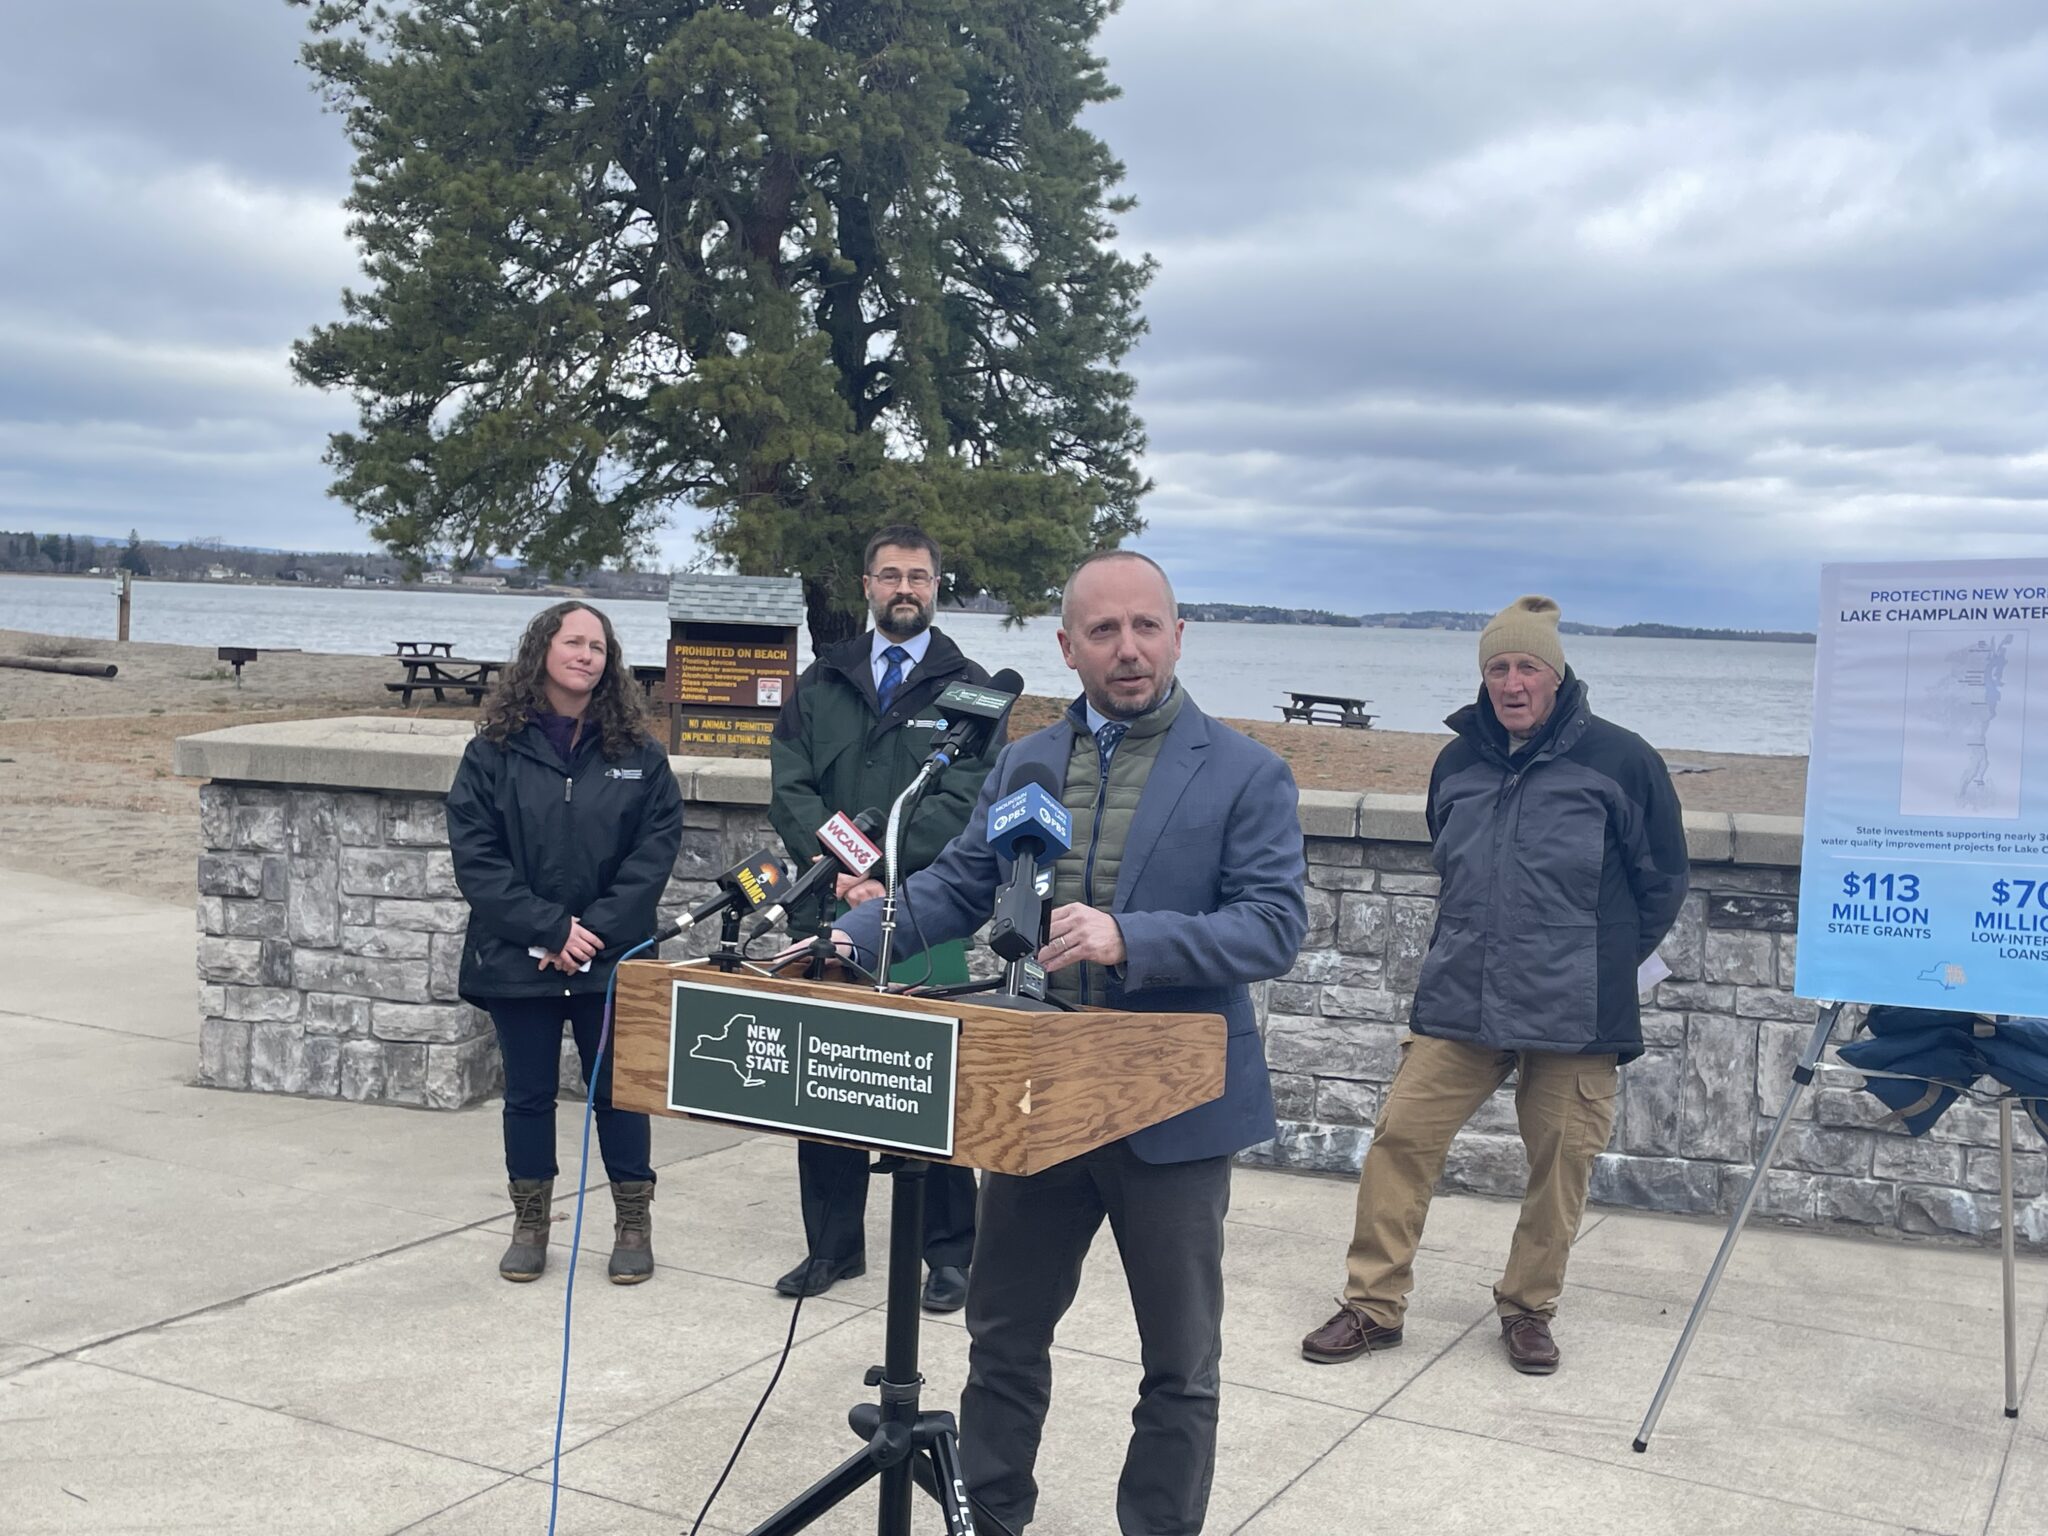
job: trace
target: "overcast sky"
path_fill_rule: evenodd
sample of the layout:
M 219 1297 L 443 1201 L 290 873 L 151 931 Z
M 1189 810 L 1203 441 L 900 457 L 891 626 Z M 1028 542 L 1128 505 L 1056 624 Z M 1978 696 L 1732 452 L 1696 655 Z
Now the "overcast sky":
M 1183 597 L 1364 610 L 1496 608 L 1521 591 L 1551 591 L 1571 618 L 1811 628 L 1821 560 L 2048 554 L 2048 12 L 2035 0 L 1947 5 L 1880 0 L 1552 0 L 1132 0 L 1100 40 L 1125 97 L 1092 120 L 1130 169 L 1127 245 L 1160 259 L 1135 368 L 1156 486 L 1140 546 L 1174 570 Z M 305 14 L 270 0 L 72 0 L 16 16 L 0 59 L 0 527 L 333 548 L 367 546 L 349 510 L 324 497 L 323 438 L 353 411 L 289 381 L 285 353 L 356 275 L 340 209 L 350 157 L 295 59 Z M 692 552 L 683 512 L 669 550 Z

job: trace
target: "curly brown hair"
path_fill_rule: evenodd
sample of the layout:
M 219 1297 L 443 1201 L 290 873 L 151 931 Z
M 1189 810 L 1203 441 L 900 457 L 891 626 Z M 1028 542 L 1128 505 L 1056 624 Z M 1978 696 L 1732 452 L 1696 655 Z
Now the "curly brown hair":
M 614 762 L 650 738 L 639 688 L 631 679 L 611 621 L 602 611 L 575 599 L 556 604 L 535 616 L 523 633 L 514 659 L 502 672 L 483 703 L 477 730 L 487 739 L 501 745 L 539 715 L 554 712 L 544 690 L 547 654 L 567 615 L 579 611 L 591 613 L 602 626 L 606 655 L 604 671 L 591 697 L 584 719 L 598 728 L 603 755 Z

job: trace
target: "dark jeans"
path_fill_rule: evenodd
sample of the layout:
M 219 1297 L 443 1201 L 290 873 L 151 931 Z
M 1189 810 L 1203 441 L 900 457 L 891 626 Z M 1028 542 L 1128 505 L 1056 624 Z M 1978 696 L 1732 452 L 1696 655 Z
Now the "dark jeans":
M 1117 1241 L 1140 1333 L 1143 1374 L 1117 1497 L 1117 1522 L 1125 1536 L 1192 1536 L 1201 1531 L 1213 1477 L 1220 1383 L 1223 1224 L 1229 1201 L 1229 1158 L 1148 1165 L 1121 1140 L 1030 1177 L 985 1173 L 966 1320 L 971 1342 L 968 1378 L 961 1402 L 961 1452 L 971 1496 L 1015 1533 L 1023 1530 L 1035 1512 L 1034 1464 L 1051 1393 L 1050 1349 L 1057 1323 L 1075 1298 L 1084 1257 L 1106 1215 Z
M 557 1177 L 555 1122 L 562 1026 L 566 1022 L 573 1032 L 587 1092 L 602 1027 L 604 996 L 600 993 L 550 998 L 491 998 L 487 1003 L 501 1049 L 505 1073 L 503 1123 L 507 1173 L 512 1180 L 548 1180 Z M 605 1171 L 612 1182 L 651 1181 L 649 1117 L 610 1107 L 612 1052 L 607 1043 L 595 1099 L 596 1129 Z
M 797 1146 L 801 1202 L 809 1253 L 812 1257 L 842 1261 L 863 1253 L 871 1155 L 865 1151 L 800 1140 Z M 929 1268 L 968 1266 L 974 1247 L 976 1188 L 973 1169 L 934 1163 L 924 1178 L 924 1259 Z

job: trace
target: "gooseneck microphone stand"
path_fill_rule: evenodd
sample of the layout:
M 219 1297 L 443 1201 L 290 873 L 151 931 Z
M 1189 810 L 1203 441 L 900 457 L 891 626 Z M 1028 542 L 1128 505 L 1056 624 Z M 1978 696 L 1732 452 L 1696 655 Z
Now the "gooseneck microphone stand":
M 749 1536 L 786 1536 L 808 1528 L 871 1481 L 879 1480 L 877 1536 L 912 1536 L 913 1484 L 935 1500 L 944 1516 L 946 1536 L 1009 1536 L 986 1520 L 976 1526 L 959 1460 L 956 1419 L 952 1413 L 920 1410 L 919 1328 L 924 1236 L 924 1183 L 929 1167 L 927 1160 L 891 1155 L 874 1164 L 892 1180 L 884 1362 L 867 1370 L 864 1383 L 878 1389 L 879 1401 L 855 1403 L 847 1416 L 852 1432 L 866 1444 L 759 1526 Z M 898 849 L 906 808 L 924 791 L 935 771 L 929 764 L 891 809 L 884 842 L 885 905 L 874 991 L 887 992 L 898 889 Z M 829 903 L 822 936 L 831 950 Z M 823 962 L 814 949 L 812 963 L 821 974 Z
M 884 892 L 877 964 L 875 968 L 876 991 L 885 991 L 891 966 L 899 900 L 899 880 L 898 857 L 903 824 L 938 772 L 941 765 L 928 760 L 913 780 L 892 804 L 886 826 L 884 844 Z

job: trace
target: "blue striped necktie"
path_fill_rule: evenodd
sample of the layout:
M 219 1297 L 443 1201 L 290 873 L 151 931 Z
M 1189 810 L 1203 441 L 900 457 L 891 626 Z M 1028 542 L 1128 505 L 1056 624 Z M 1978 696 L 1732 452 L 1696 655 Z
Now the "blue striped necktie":
M 904 681 L 903 666 L 909 659 L 908 652 L 902 646 L 891 645 L 881 653 L 888 664 L 878 685 L 878 698 L 881 710 L 885 714 L 889 711 L 895 695 L 900 689 Z

